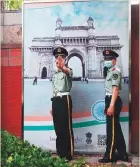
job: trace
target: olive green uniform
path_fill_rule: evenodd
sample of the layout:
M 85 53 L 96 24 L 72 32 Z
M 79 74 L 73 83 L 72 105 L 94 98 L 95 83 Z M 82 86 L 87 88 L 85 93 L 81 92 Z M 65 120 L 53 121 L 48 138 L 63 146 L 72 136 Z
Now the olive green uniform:
M 53 92 L 55 97 L 55 93 L 62 92 L 60 93 L 66 92 L 70 92 L 70 91 L 72 87 L 72 76 L 73 74 L 72 69 L 70 69 L 71 73 L 72 74 L 67 75 L 63 72 L 59 70 L 56 70 L 53 76 L 52 82 L 53 88 Z
M 74 150 L 74 140 L 72 126 L 72 100 L 70 95 L 70 91 L 72 87 L 72 77 L 73 73 L 71 68 L 69 74 L 66 74 L 60 70 L 56 70 L 56 71 L 53 76 L 52 83 L 53 90 L 52 107 L 52 111 L 53 117 L 54 127 L 56 134 L 56 145 L 57 153 L 61 158 L 65 158 L 69 160 L 71 160 L 73 156 Z
M 122 101 L 120 97 L 119 95 L 115 103 L 115 105 L 114 116 L 106 116 L 107 136 L 106 145 L 107 143 L 106 151 L 105 155 L 111 159 L 113 159 L 114 154 L 116 149 L 117 149 L 118 153 L 123 156 L 124 155 L 126 154 L 126 146 L 120 123 L 119 120 L 120 113 L 122 108 Z M 109 108 L 112 97 L 113 90 L 113 86 L 115 86 L 119 87 L 120 90 L 122 86 L 121 87 L 122 78 L 120 70 L 116 67 L 112 67 L 112 68 L 108 70 L 106 79 L 105 80 L 105 89 L 106 93 L 105 102 L 105 112 L 107 112 L 108 108 Z
M 112 94 L 113 92 L 113 86 L 118 86 L 121 91 L 122 87 L 122 76 L 120 70 L 116 67 L 112 67 L 112 68 L 108 70 L 106 79 L 105 80 L 105 89 L 106 93 L 108 93 Z

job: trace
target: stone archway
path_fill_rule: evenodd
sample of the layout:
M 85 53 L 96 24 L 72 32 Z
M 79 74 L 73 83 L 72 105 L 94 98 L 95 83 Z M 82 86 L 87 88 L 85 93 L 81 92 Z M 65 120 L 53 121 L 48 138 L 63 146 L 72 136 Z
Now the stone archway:
M 47 68 L 45 67 L 43 67 L 41 75 L 41 79 L 46 79 L 47 77 Z
M 82 77 L 85 78 L 85 64 L 83 60 L 83 57 L 78 53 L 73 53 L 75 52 L 71 53 L 67 58 L 66 62 L 67 66 L 69 61 L 72 57 L 76 57 L 80 59 L 81 60 L 82 68 Z

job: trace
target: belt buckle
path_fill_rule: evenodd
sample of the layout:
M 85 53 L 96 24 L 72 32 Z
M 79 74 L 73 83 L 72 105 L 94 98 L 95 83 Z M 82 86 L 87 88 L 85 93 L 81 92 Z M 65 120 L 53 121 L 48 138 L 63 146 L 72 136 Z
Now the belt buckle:
M 62 98 L 62 96 L 61 92 L 58 92 L 58 94 L 56 94 Z
M 60 91 L 60 96 L 62 99 L 62 93 Z

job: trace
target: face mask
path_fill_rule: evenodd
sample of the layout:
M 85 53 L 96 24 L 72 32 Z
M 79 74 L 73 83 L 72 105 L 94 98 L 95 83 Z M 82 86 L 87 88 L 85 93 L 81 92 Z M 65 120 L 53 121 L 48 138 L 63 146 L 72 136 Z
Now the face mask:
M 109 68 L 113 67 L 113 65 L 112 61 L 105 61 L 104 64 L 105 67 Z

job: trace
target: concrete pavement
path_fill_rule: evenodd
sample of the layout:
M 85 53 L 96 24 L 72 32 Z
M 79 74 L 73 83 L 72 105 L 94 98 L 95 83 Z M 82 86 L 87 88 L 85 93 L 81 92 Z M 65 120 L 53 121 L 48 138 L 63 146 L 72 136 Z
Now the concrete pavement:
M 130 155 L 129 160 L 130 158 L 130 162 L 117 161 L 117 163 L 110 163 L 104 164 L 98 163 L 98 160 L 102 158 L 104 156 L 99 154 L 89 155 L 80 155 L 76 154 L 74 157 L 73 161 L 70 161 L 70 163 L 73 163 L 75 159 L 77 161 L 78 159 L 85 158 L 86 160 L 86 165 L 81 167 L 140 167 L 140 157 L 137 156 L 139 155 L 133 155 L 135 154 Z M 56 156 L 56 154 L 51 155 L 54 156 Z

